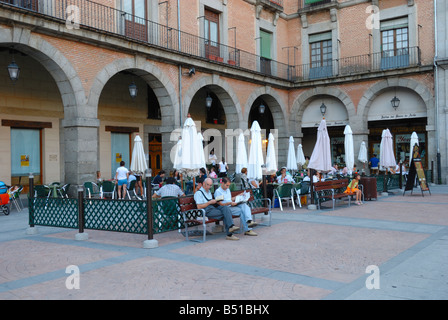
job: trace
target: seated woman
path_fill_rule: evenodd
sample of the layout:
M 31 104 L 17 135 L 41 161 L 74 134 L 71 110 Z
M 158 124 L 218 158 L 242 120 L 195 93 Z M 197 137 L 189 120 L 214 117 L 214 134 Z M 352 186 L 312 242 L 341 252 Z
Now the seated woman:
M 347 187 L 347 189 L 343 192 L 348 194 L 355 193 L 356 197 L 356 204 L 359 205 L 363 204 L 361 201 L 362 194 L 358 187 L 359 186 L 359 182 L 361 178 L 361 176 L 360 174 L 356 174 L 355 178 L 353 179 Z
M 210 173 L 209 173 L 208 177 L 214 179 L 218 177 L 215 171 L 215 167 L 214 169 L 213 165 L 210 169 Z

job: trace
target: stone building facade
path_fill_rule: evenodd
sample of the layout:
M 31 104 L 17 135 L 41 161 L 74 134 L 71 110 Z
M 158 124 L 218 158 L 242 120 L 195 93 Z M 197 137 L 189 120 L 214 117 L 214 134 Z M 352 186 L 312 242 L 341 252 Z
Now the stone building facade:
M 405 161 L 408 153 L 404 145 L 412 132 L 417 132 L 424 148 L 424 166 L 440 173 L 440 181 L 446 184 L 447 168 L 446 73 L 446 37 L 441 27 L 446 19 L 446 1 L 437 1 L 437 16 L 434 1 L 412 0 L 169 0 L 161 2 L 153 0 L 99 0 L 93 1 L 11 0 L 0 2 L 0 62 L 5 66 L 0 74 L 0 138 L 4 156 L 1 160 L 0 179 L 8 184 L 17 183 L 26 184 L 29 172 L 34 173 L 41 184 L 56 181 L 77 184 L 94 180 L 98 170 L 104 178 L 111 178 L 120 159 L 129 162 L 135 134 L 143 138 L 148 160 L 155 170 L 172 168 L 172 151 L 188 113 L 200 126 L 206 138 L 206 153 L 212 149 L 231 164 L 235 161 L 236 136 L 242 130 L 250 141 L 249 129 L 253 120 L 258 120 L 266 131 L 275 133 L 279 167 L 286 164 L 289 136 L 294 137 L 295 145 L 302 144 L 306 154 L 310 155 L 316 138 L 317 123 L 325 116 L 329 127 L 334 161 L 343 163 L 344 151 L 339 146 L 345 124 L 353 129 L 356 155 L 363 140 L 368 146 L 370 156 L 377 151 L 381 129 L 390 128 L 395 138 L 396 157 Z M 19 79 L 11 82 L 6 69 L 13 59 L 21 69 Z M 131 98 L 129 90 L 131 83 L 138 88 L 137 97 Z M 395 110 L 390 102 L 393 97 L 400 98 L 400 105 Z M 207 96 L 213 100 L 210 110 L 204 105 Z M 441 36 L 436 37 L 436 16 Z M 436 38 L 441 44 L 435 57 Z M 322 104 L 327 107 L 324 115 L 319 111 Z M 436 69 L 439 89 L 435 90 Z M 260 105 L 264 105 L 266 112 L 260 113 Z

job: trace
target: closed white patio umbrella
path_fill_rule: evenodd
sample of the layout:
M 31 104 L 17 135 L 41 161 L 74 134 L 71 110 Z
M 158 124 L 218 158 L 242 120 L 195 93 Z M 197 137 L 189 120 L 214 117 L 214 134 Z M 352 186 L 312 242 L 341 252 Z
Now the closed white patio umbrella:
M 250 130 L 251 132 L 251 140 L 247 170 L 247 177 L 250 179 L 262 179 L 262 166 L 264 163 L 263 159 L 262 148 L 261 129 L 257 121 L 254 121 Z
M 396 166 L 396 162 L 394 154 L 392 136 L 388 128 L 382 131 L 382 138 L 380 146 L 380 165 L 386 168 L 389 167 L 394 167 Z
M 366 164 L 368 160 L 367 155 L 367 149 L 364 141 L 362 141 L 361 144 L 359 152 L 358 159 L 362 164 L 363 162 L 363 171 L 365 168 L 365 164 Z
M 146 157 L 144 151 L 142 140 L 138 134 L 137 134 L 134 139 L 134 143 L 131 161 L 130 170 L 138 174 L 143 175 L 148 167 L 147 168 Z
M 411 160 L 412 159 L 413 149 L 416 143 L 419 147 L 419 140 L 418 136 L 416 132 L 414 132 L 411 134 L 410 143 L 410 155 L 409 159 Z
M 296 160 L 298 165 L 301 166 L 306 162 L 303 150 L 302 144 L 299 144 L 297 148 Z
M 349 173 L 353 172 L 354 164 L 354 152 L 353 137 L 351 127 L 348 125 L 346 125 L 344 132 L 345 137 L 344 141 L 345 155 L 345 162 Z
M 237 147 L 236 164 L 236 173 L 240 173 L 242 169 L 243 168 L 247 168 L 248 162 L 247 153 L 245 143 L 245 139 L 243 134 L 242 132 L 239 134 Z
M 202 146 L 199 146 L 199 141 L 196 126 L 190 115 L 188 115 L 183 127 L 182 132 L 181 147 L 182 153 L 181 162 L 179 166 L 179 171 L 183 174 L 190 177 L 194 177 L 199 175 L 199 170 L 201 167 L 201 158 L 200 153 L 203 152 Z
M 173 162 L 173 168 L 177 170 L 180 170 L 180 167 L 182 159 L 182 141 L 180 137 L 175 147 L 175 151 Z
M 317 131 L 317 138 L 316 143 L 309 161 L 308 167 L 322 172 L 327 172 L 331 170 L 331 158 L 330 139 L 328 133 L 325 119 L 321 120 L 321 121 Z
M 266 166 L 267 174 L 271 174 L 276 173 L 278 169 L 277 164 L 277 160 L 275 151 L 275 147 L 274 140 L 275 140 L 274 136 L 271 132 L 269 135 L 267 152 L 266 161 Z
M 289 140 L 288 155 L 287 159 L 287 163 L 286 167 L 288 170 L 297 171 L 298 168 L 297 165 L 296 153 L 294 145 L 294 140 L 292 136 L 290 136 Z

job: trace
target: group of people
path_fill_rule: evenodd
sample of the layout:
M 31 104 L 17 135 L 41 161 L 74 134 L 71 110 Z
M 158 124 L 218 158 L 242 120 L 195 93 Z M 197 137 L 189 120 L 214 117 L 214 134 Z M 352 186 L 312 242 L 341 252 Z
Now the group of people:
M 401 164 L 401 166 L 398 162 L 395 166 L 385 169 L 393 174 L 402 173 L 400 174 L 406 175 L 407 171 L 406 167 L 408 167 L 409 163 L 408 159 Z M 373 154 L 373 158 L 369 159 L 369 163 L 370 169 L 372 174 L 378 175 L 380 170 L 380 160 L 378 159 L 376 154 Z
M 213 161 L 209 173 L 206 168 L 202 168 L 194 186 L 194 198 L 198 209 L 204 209 L 207 217 L 220 220 L 223 220 L 226 232 L 226 239 L 231 240 L 240 240 L 233 234 L 241 228 L 234 225 L 233 220 L 233 216 L 239 216 L 244 235 L 251 236 L 258 236 L 252 229 L 256 224 L 252 219 L 251 208 L 245 203 L 236 203 L 230 192 L 231 179 L 227 177 L 228 167 L 223 158 L 218 165 L 219 174 L 216 174 L 215 167 Z M 185 196 L 185 193 L 178 184 L 180 180 L 180 175 L 176 170 L 167 178 L 165 170 L 160 170 L 153 180 L 152 184 L 159 184 L 160 188 L 153 193 L 152 198 L 161 198 Z M 134 174 L 125 167 L 125 162 L 121 161 L 120 166 L 117 170 L 115 176 L 117 187 L 118 198 L 121 199 L 125 197 L 127 188 L 132 180 L 136 180 L 136 192 L 140 191 L 143 196 L 142 177 L 138 174 Z M 267 183 L 272 185 L 272 182 L 281 183 L 294 183 L 292 175 L 288 173 L 284 166 L 279 172 L 267 177 Z M 360 175 L 356 174 L 354 179 L 350 183 L 345 192 L 356 194 L 356 204 L 361 205 L 361 192 L 358 187 Z M 260 188 L 262 182 L 255 179 L 249 179 L 247 176 L 247 168 L 243 168 L 240 175 L 246 186 L 253 188 Z M 320 181 L 319 173 L 315 170 L 310 169 L 314 172 L 308 172 L 308 176 L 304 177 L 304 182 L 313 176 L 313 182 Z M 211 190 L 213 183 L 213 178 L 221 177 L 220 182 L 220 187 L 216 189 L 212 196 Z M 217 198 L 222 200 L 218 201 Z

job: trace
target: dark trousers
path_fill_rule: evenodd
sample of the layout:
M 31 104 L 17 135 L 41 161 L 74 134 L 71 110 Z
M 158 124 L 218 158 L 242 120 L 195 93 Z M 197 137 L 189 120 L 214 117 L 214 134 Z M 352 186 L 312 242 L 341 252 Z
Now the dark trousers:
M 221 206 L 215 207 L 212 205 L 210 205 L 205 208 L 207 217 L 212 219 L 223 220 L 225 228 L 227 234 L 229 234 L 229 228 L 234 225 L 232 215 L 232 213 L 229 207 L 225 206 Z

